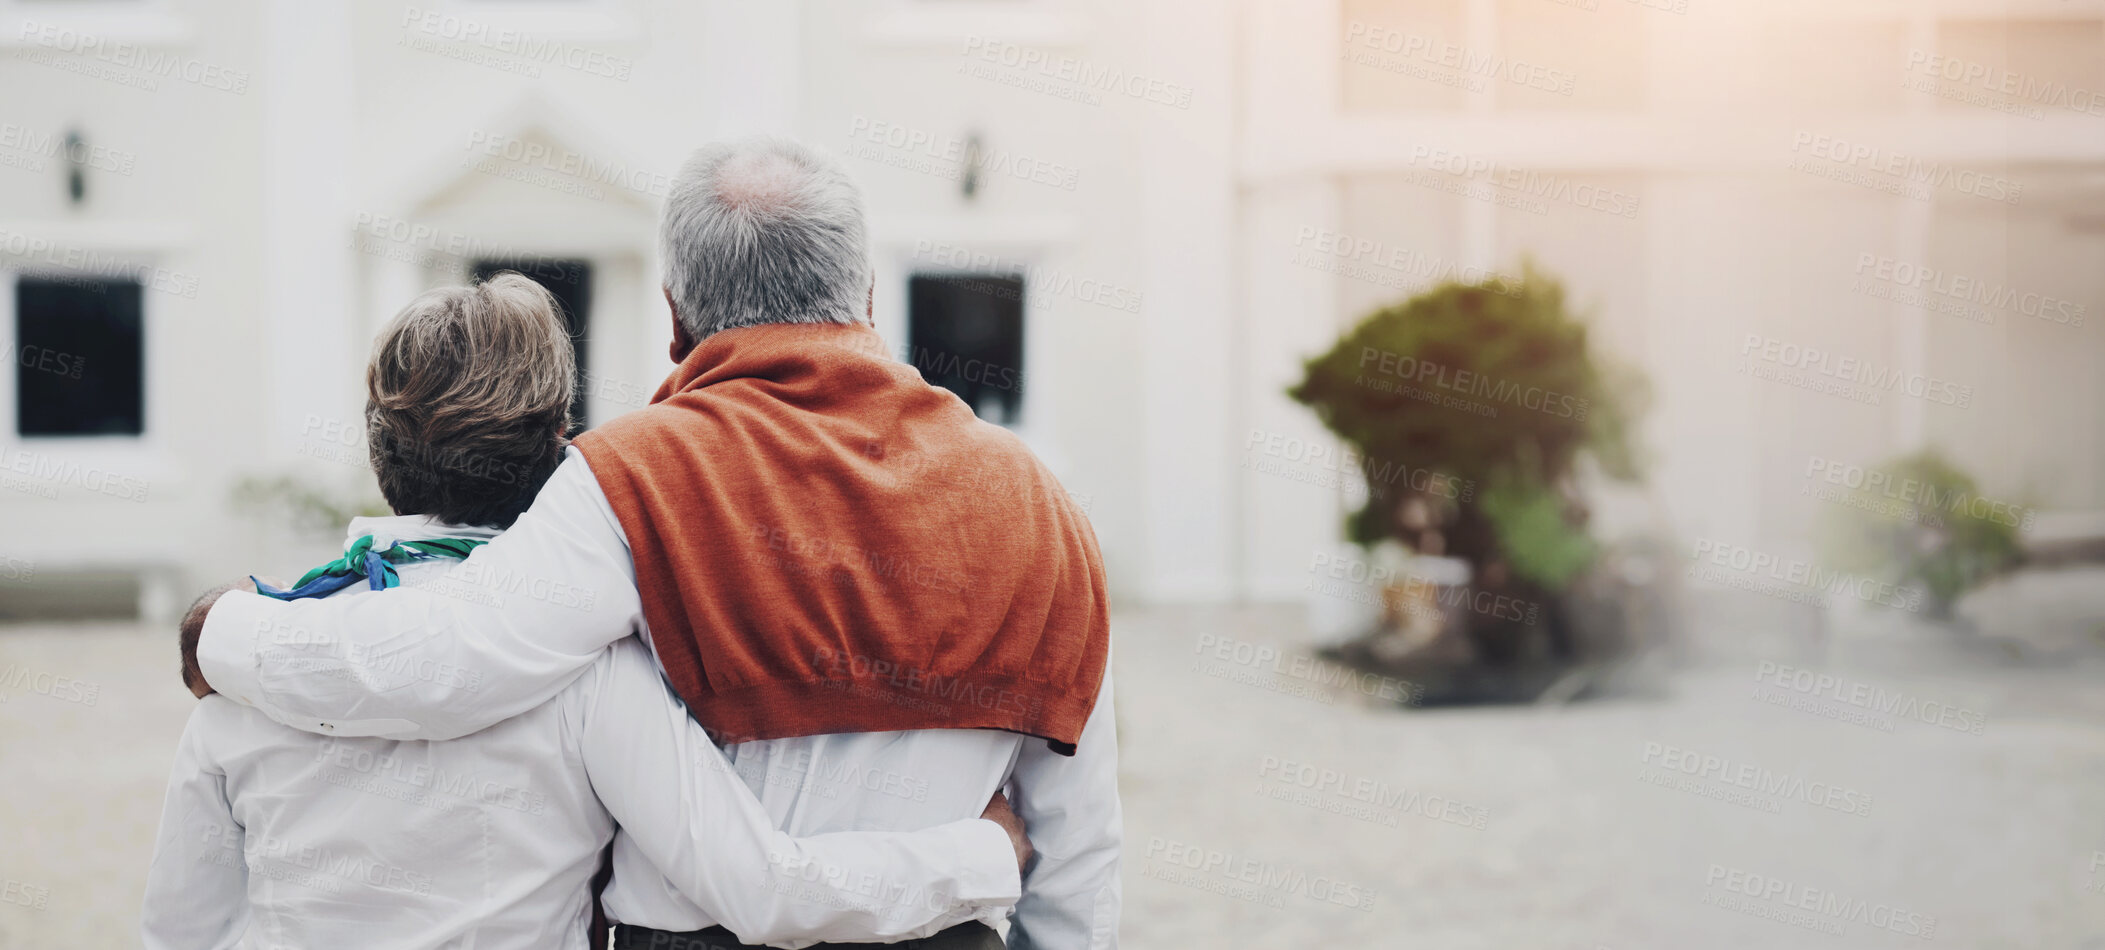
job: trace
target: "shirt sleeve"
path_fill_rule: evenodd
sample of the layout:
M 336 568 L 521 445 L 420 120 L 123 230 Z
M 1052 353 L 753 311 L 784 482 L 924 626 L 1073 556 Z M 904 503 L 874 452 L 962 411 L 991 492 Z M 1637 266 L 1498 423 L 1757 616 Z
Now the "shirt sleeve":
M 249 922 L 243 828 L 235 821 L 227 794 L 224 770 L 209 756 L 204 739 L 210 722 L 233 708 L 209 695 L 192 713 L 181 738 L 168 785 L 145 892 L 141 926 L 142 944 L 149 950 L 218 950 L 237 946 Z
M 1116 947 L 1121 901 L 1122 812 L 1117 789 L 1117 739 L 1111 673 L 1107 670 L 1073 757 L 1056 754 L 1042 741 L 1026 740 L 1013 773 L 1014 801 L 1036 855 L 1014 916 L 1008 942 L 1009 950 L 1111 950 Z
M 641 608 L 625 534 L 581 453 L 573 449 L 511 529 L 484 545 L 435 583 L 290 603 L 245 592 L 228 592 L 210 610 L 198 647 L 199 666 L 214 689 L 288 726 L 328 736 L 381 736 L 393 739 L 449 739 L 474 732 L 545 702 L 574 680 L 608 644 L 642 627 Z
M 745 943 L 797 948 L 824 941 L 894 941 L 927 935 L 974 918 L 997 918 L 1017 901 L 1021 884 L 1015 852 L 1004 829 L 990 821 L 970 818 L 915 832 L 843 832 L 795 838 L 777 829 L 746 783 L 664 683 L 646 647 L 638 639 L 619 642 L 588 676 L 590 681 L 566 694 L 578 708 L 565 711 L 594 791 L 648 859 L 689 899 Z

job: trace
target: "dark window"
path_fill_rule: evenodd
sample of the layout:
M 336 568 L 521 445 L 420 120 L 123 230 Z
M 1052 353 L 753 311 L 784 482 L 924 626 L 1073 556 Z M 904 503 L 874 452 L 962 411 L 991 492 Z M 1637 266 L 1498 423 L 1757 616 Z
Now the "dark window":
M 473 268 L 472 277 L 477 283 L 504 271 L 515 271 L 539 283 L 554 296 L 573 345 L 577 379 L 571 410 L 573 424 L 570 434 L 575 435 L 589 426 L 585 415 L 586 369 L 588 364 L 589 322 L 592 272 L 590 262 L 579 260 L 526 259 L 478 261 Z
M 1023 357 L 1024 280 L 1019 276 L 987 274 L 912 275 L 909 284 L 909 346 L 911 361 L 929 383 L 952 390 L 984 420 L 1012 426 L 1020 420 L 1024 380 Z
M 139 435 L 143 433 L 143 349 L 142 286 L 135 281 L 23 277 L 17 281 L 14 366 L 16 378 L 17 431 L 23 436 Z

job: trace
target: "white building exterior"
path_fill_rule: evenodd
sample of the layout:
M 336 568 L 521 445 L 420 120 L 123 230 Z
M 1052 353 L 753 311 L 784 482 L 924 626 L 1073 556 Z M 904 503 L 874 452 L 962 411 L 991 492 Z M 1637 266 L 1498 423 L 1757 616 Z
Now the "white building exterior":
M 415 5 L 288 0 L 242 5 L 170 0 L 0 1 L 0 343 L 19 356 L 15 282 L 69 274 L 142 280 L 144 421 L 140 435 L 35 436 L 16 425 L 19 375 L 52 371 L 12 358 L 0 387 L 0 554 L 53 582 L 86 570 L 142 575 L 150 613 L 240 570 L 299 571 L 330 545 L 237 514 L 231 492 L 242 477 L 292 474 L 346 496 L 370 482 L 358 433 L 365 349 L 378 324 L 423 288 L 465 280 L 478 263 L 537 261 L 588 272 L 588 420 L 640 406 L 669 367 L 654 238 L 655 205 L 686 151 L 715 136 L 789 134 L 842 155 L 870 197 L 878 327 L 904 347 L 913 274 L 1023 275 L 1022 431 L 1089 507 L 1119 597 L 1128 602 L 1299 599 L 1311 555 L 1333 544 L 1344 505 L 1336 492 L 1254 467 L 1272 434 L 1324 445 L 1315 419 L 1282 395 L 1304 360 L 1369 310 L 1453 272 L 1514 271 L 1529 253 L 1594 311 L 1598 345 L 1650 376 L 1651 502 L 1605 506 L 1602 525 L 1805 553 L 1824 505 L 1800 495 L 1812 457 L 1865 465 L 1934 442 L 2004 498 L 2057 511 L 2105 508 L 2105 434 L 2098 426 L 2105 327 L 2105 79 L 2105 3 L 2058 0 L 1815 3 L 1738 0 L 815 1 L 427 0 Z M 1968 388 L 1965 409 L 1889 391 L 1875 405 L 1759 379 L 1745 371 L 1773 339 Z M 1973 317 L 1948 314 L 1950 276 L 1997 290 Z M 2082 327 L 2037 315 L 2042 299 L 2085 308 Z M 0 587 L 0 615 L 32 597 L 20 584 Z M 66 191 L 72 157 L 83 158 L 84 201 Z

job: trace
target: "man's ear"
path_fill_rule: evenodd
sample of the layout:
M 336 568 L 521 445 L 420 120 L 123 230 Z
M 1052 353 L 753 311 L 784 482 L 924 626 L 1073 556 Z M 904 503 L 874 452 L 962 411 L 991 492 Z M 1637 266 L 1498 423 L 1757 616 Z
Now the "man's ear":
M 874 275 L 866 292 L 866 321 L 874 326 Z
M 699 342 L 692 338 L 680 317 L 679 309 L 668 287 L 661 287 L 671 315 L 673 335 L 669 350 L 669 356 L 674 364 L 681 364 Z

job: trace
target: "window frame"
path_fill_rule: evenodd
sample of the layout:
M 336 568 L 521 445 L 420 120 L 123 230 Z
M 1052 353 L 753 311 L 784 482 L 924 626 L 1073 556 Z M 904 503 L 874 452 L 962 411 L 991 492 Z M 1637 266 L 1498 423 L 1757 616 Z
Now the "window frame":
M 19 432 L 16 402 L 20 367 L 17 349 L 17 288 L 22 277 L 112 279 L 104 275 L 51 267 L 0 265 L 0 351 L 8 354 L 6 374 L 0 381 L 0 417 L 6 420 L 0 428 L 0 448 L 11 458 L 17 453 L 48 455 L 158 482 L 170 474 L 165 438 L 166 430 L 161 414 L 163 384 L 168 375 L 163 371 L 161 354 L 166 348 L 159 295 L 146 281 L 141 281 L 141 433 L 137 435 L 24 435 Z
M 13 358 L 14 375 L 9 381 L 9 418 L 17 437 L 22 439 L 82 442 L 98 439 L 142 439 L 147 431 L 145 377 L 146 352 L 145 299 L 150 290 L 146 282 L 121 276 L 86 275 L 58 272 L 14 273 L 9 289 L 9 320 L 10 346 L 8 351 Z M 27 435 L 22 432 L 20 394 L 26 369 L 20 359 L 21 312 L 19 308 L 21 283 L 24 279 L 62 284 L 75 280 L 105 284 L 131 283 L 139 294 L 139 325 L 137 337 L 139 349 L 139 432 L 135 434 L 123 433 L 98 434 L 82 433 L 67 433 Z M 81 354 L 65 354 L 77 357 Z
M 1015 432 L 1024 432 L 1029 418 L 1027 406 L 1033 387 L 1030 381 L 1030 366 L 1034 363 L 1033 342 L 1033 325 L 1031 299 L 1037 283 L 1032 274 L 1035 263 L 1007 270 L 988 269 L 922 268 L 911 269 L 901 275 L 900 333 L 895 342 L 898 352 L 894 355 L 918 371 L 913 330 L 913 281 L 918 278 L 937 280 L 1014 280 L 1021 289 L 1016 306 L 1021 333 L 1016 342 L 1018 357 L 1014 366 L 1020 390 L 1016 393 L 1014 419 L 1004 422 L 978 417 Z M 973 406 L 974 414 L 978 416 L 978 407 Z M 930 383 L 943 388 L 941 383 Z M 1003 263 L 1018 263 L 1010 260 Z
M 1043 394 L 1057 358 L 1053 328 L 1041 283 L 1044 273 L 1062 257 L 1067 240 L 1035 234 L 967 232 L 951 234 L 952 229 L 924 221 L 922 227 L 908 228 L 905 233 L 943 235 L 942 240 L 999 255 L 999 263 L 1023 278 L 1023 365 L 1018 370 L 1024 379 L 1015 422 L 1003 427 L 1021 438 L 1044 459 L 1065 460 L 1056 440 L 1055 400 Z M 915 255 L 915 241 L 883 235 L 875 243 L 874 326 L 890 349 L 890 357 L 910 365 L 910 281 L 913 276 L 965 276 L 995 273 L 991 270 L 952 267 Z

